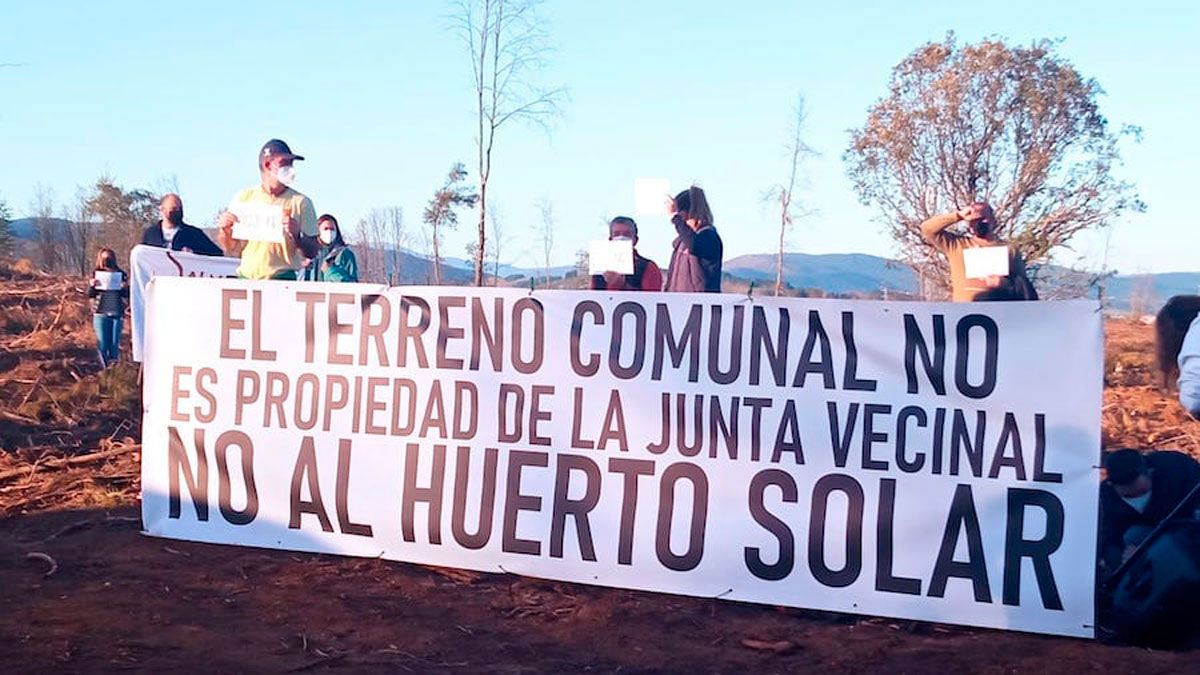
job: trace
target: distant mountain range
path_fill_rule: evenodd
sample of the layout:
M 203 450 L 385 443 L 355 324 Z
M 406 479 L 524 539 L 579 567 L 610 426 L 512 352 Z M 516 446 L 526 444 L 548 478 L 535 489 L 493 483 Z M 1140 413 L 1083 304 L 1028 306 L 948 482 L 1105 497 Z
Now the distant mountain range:
M 897 261 L 865 254 L 821 254 L 786 253 L 784 257 L 784 281 L 792 287 L 799 289 L 818 289 L 837 294 L 917 294 L 918 278 L 911 269 Z M 1151 311 L 1172 295 L 1200 293 L 1200 272 L 1178 272 L 1146 275 L 1119 275 L 1108 281 L 1108 292 L 1112 307 L 1117 310 L 1128 311 L 1135 296 Z M 762 286 L 774 283 L 776 259 L 775 254 L 750 254 L 727 259 L 724 265 L 726 275 Z M 401 250 L 390 255 L 384 252 L 386 268 L 398 265 L 401 277 L 394 283 L 407 284 L 428 284 L 433 277 L 431 260 L 413 252 Z M 442 267 L 443 280 L 453 284 L 468 283 L 472 277 L 472 261 L 456 258 L 445 258 Z M 543 277 L 544 269 L 500 264 L 497 276 L 512 284 L 521 284 L 531 277 Z M 17 239 L 32 240 L 36 237 L 35 219 L 23 218 L 12 221 L 10 225 Z M 573 265 L 560 265 L 550 268 L 551 277 L 558 278 L 575 274 Z

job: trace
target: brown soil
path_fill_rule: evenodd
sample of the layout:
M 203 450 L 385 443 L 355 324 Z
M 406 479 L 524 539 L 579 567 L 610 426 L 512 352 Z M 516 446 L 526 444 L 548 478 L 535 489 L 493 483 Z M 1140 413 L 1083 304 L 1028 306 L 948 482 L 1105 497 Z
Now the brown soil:
M 1198 672 L 1200 650 L 1154 651 L 1085 641 L 794 610 L 430 568 L 400 563 L 168 541 L 141 536 L 138 514 L 139 393 L 133 366 L 99 372 L 82 282 L 0 270 L 0 661 L 12 672 L 68 671 L 351 672 L 798 672 L 1046 671 Z M 1183 449 L 1200 457 L 1200 423 L 1187 419 L 1174 401 L 1154 388 L 1151 329 L 1140 323 L 1110 322 L 1104 424 L 1106 445 Z

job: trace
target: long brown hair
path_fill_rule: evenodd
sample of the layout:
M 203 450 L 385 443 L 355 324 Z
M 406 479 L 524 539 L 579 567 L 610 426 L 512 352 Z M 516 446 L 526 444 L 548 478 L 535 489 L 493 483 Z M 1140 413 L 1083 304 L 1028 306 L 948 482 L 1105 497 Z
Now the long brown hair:
M 704 192 L 700 187 L 694 185 L 676 195 L 674 201 L 677 209 L 687 213 L 688 217 L 698 221 L 701 227 L 710 226 L 714 224 L 713 216 Z
M 1173 388 L 1178 375 L 1178 358 L 1184 338 L 1190 325 L 1200 312 L 1200 295 L 1179 295 L 1171 298 L 1162 308 L 1157 315 L 1155 323 L 1156 331 L 1156 346 L 1158 365 L 1162 379 L 1162 385 L 1169 390 Z
M 117 258 L 115 252 L 110 248 L 100 248 L 97 253 L 95 264 L 94 271 L 121 271 L 117 263 Z

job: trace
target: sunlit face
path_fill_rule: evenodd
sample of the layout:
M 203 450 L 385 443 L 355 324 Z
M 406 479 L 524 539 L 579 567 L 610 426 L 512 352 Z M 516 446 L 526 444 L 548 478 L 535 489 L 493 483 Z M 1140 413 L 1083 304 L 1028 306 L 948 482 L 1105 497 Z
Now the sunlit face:
M 327 219 L 321 221 L 318 225 L 318 234 L 321 242 L 327 244 L 332 244 L 335 240 L 337 236 L 337 227 L 333 221 Z
M 636 243 L 637 239 L 637 235 L 634 229 L 629 223 L 622 221 L 614 221 L 609 224 L 610 230 L 610 240 L 626 239 Z
M 172 194 L 164 197 L 160 204 L 160 217 L 165 222 L 170 222 L 172 212 L 177 212 L 182 213 L 182 202 L 178 196 Z
M 1124 498 L 1134 498 L 1141 497 L 1152 489 L 1152 481 L 1149 475 L 1141 474 L 1135 480 L 1126 485 L 1112 485 L 1118 495 Z

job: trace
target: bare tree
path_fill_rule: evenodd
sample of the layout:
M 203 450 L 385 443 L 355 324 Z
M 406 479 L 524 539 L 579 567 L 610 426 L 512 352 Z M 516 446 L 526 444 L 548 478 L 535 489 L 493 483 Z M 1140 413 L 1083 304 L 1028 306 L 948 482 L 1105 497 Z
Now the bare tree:
M 812 214 L 810 210 L 803 207 L 795 199 L 802 163 L 818 154 L 803 139 L 803 129 L 807 114 L 803 96 L 799 96 L 794 111 L 794 128 L 787 150 L 790 160 L 787 181 L 771 188 L 765 195 L 765 200 L 776 204 L 779 211 L 779 231 L 774 296 L 780 296 L 783 285 L 784 257 L 787 233 L 791 230 L 796 219 Z
M 408 239 L 404 224 L 403 208 L 396 206 L 391 206 L 384 210 L 386 226 L 386 277 L 389 285 L 396 285 L 402 283 L 402 270 L 403 248 L 407 243 Z
M 61 226 L 62 240 L 60 253 L 64 267 L 74 273 L 78 273 L 82 276 L 88 276 L 92 270 L 96 251 L 100 248 L 99 237 L 101 228 L 89 206 L 92 195 L 85 189 L 81 188 L 77 191 L 74 203 L 63 205 Z
M 437 190 L 426 207 L 423 216 L 423 222 L 429 227 L 429 238 L 432 249 L 434 282 L 437 286 L 442 284 L 441 247 L 444 230 L 456 228 L 458 221 L 458 209 L 462 207 L 474 207 L 481 197 L 464 184 L 467 174 L 463 163 L 456 163 L 452 167 L 442 187 Z M 477 253 L 476 260 L 482 260 L 482 253 Z M 480 238 L 478 243 L 482 244 L 484 240 Z
M 487 196 L 498 129 L 513 120 L 543 124 L 556 112 L 565 93 L 563 89 L 542 87 L 536 83 L 536 76 L 544 68 L 549 49 L 545 23 L 537 11 L 540 4 L 537 0 L 459 0 L 454 18 L 457 31 L 468 48 L 476 98 L 477 132 L 476 137 L 480 204 L 474 260 L 474 283 L 478 286 L 484 284 L 484 263 L 487 250 Z
M 63 264 L 63 257 L 59 242 L 62 236 L 60 222 L 54 216 L 55 209 L 53 189 L 39 183 L 34 188 L 34 193 L 29 209 L 32 214 L 36 235 L 36 250 L 39 266 L 48 271 L 61 271 Z
M 372 209 L 357 223 L 355 237 L 358 250 L 356 256 L 360 268 L 359 277 L 363 282 L 374 283 L 390 283 L 387 274 L 385 259 L 385 239 L 386 219 L 382 209 Z
M 1135 317 L 1140 318 L 1153 312 L 1157 303 L 1157 292 L 1154 277 L 1150 274 L 1145 274 L 1136 275 L 1132 280 L 1129 302 L 1131 314 Z
M 1145 209 L 1131 184 L 1118 180 L 1113 171 L 1120 161 L 1118 141 L 1127 135 L 1137 138 L 1138 130 L 1129 126 L 1113 133 L 1099 109 L 1100 86 L 1056 53 L 1053 41 L 1036 41 L 1027 47 L 1011 46 L 996 38 L 961 46 L 951 34 L 944 41 L 921 46 L 893 69 L 889 93 L 870 108 L 865 125 L 852 133 L 852 142 L 843 159 L 862 203 L 876 207 L 898 243 L 904 260 L 946 285 L 946 262 L 922 238 L 919 225 L 929 217 L 984 199 L 994 206 L 997 218 L 997 233 L 1015 246 L 1029 263 L 1042 263 L 1080 231 L 1107 225 L 1126 212 Z
M 540 220 L 536 227 L 536 234 L 542 245 L 544 278 L 544 282 L 548 288 L 551 284 L 551 262 L 554 246 L 555 220 L 553 204 L 547 200 L 540 200 L 537 206 L 540 214 Z

